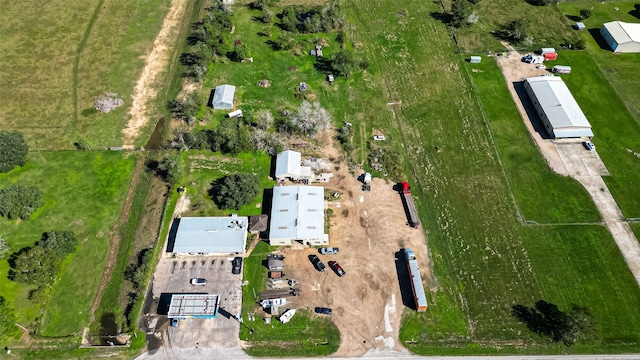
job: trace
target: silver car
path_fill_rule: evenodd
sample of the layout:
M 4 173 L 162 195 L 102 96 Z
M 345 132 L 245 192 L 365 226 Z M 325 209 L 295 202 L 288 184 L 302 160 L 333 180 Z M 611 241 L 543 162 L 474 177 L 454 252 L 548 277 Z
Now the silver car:
M 338 254 L 339 252 L 339 248 L 337 247 L 324 247 L 319 249 L 320 253 L 324 255 L 329 255 Z

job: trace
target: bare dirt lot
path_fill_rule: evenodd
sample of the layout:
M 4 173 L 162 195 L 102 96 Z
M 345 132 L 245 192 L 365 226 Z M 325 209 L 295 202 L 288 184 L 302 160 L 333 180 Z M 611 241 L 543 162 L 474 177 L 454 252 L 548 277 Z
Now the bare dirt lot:
M 403 311 L 414 311 L 403 304 L 396 267 L 396 254 L 401 248 L 410 247 L 415 251 L 420 263 L 426 290 L 433 287 L 425 236 L 421 229 L 414 229 L 407 226 L 407 219 L 399 193 L 393 189 L 393 183 L 380 179 L 373 180 L 370 192 L 363 192 L 357 178 L 362 172 L 356 171 L 351 175 L 343 162 L 335 165 L 333 179 L 324 187 L 341 193 L 339 199 L 328 204 L 328 208 L 333 210 L 330 233 L 330 246 L 341 248 L 339 255 L 319 255 L 318 249 L 297 247 L 284 251 L 287 277 L 301 281 L 302 294 L 293 299 L 296 307 L 312 308 L 316 306 L 329 307 L 333 309 L 332 319 L 340 330 L 342 342 L 336 356 L 360 356 L 372 349 L 404 350 L 398 339 L 400 320 Z M 317 254 L 326 265 L 329 260 L 337 260 L 346 272 L 345 277 L 339 277 L 329 268 L 324 272 L 318 272 L 309 261 L 308 254 Z M 337 151 L 333 148 L 327 148 L 324 153 L 325 158 L 337 158 Z

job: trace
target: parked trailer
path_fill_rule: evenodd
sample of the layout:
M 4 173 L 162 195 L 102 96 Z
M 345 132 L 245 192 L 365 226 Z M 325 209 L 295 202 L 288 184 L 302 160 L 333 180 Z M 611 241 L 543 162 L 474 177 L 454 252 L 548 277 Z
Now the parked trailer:
M 411 281 L 412 289 L 416 307 L 417 312 L 425 312 L 428 306 L 419 268 L 417 260 L 413 251 L 409 248 L 405 248 L 404 251 L 407 263 L 408 270 Z
M 557 65 L 552 68 L 552 72 L 560 74 L 567 74 L 571 73 L 571 68 L 572 67 L 568 66 Z
M 403 182 L 399 184 L 400 186 L 400 192 L 402 196 L 404 206 L 406 211 L 410 226 L 415 228 L 419 228 L 421 223 L 417 213 L 417 209 L 410 191 L 410 186 L 408 182 Z

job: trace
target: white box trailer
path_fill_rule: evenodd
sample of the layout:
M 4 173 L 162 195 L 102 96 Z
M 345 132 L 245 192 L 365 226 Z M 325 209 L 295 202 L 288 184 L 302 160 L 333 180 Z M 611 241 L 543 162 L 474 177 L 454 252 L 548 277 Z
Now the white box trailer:
M 544 57 L 544 54 L 549 53 L 554 53 L 556 52 L 555 48 L 541 48 L 540 55 L 543 55 Z
M 563 74 L 567 74 L 571 73 L 571 68 L 572 67 L 568 66 L 557 65 L 552 68 L 552 72 L 554 73 Z
M 227 117 L 230 118 L 236 117 L 239 118 L 243 116 L 243 114 L 242 110 L 236 110 L 229 113 L 228 113 Z

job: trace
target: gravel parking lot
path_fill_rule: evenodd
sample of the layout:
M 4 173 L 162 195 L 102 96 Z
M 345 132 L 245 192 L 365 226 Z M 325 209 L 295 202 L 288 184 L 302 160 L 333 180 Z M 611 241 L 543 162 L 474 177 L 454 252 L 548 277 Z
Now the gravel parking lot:
M 187 256 L 178 258 L 161 258 L 153 278 L 151 300 L 145 310 L 150 354 L 163 346 L 162 352 L 170 358 L 172 349 L 178 351 L 184 349 L 213 348 L 223 349 L 240 347 L 238 336 L 240 324 L 233 318 L 240 312 L 242 299 L 241 288 L 241 275 L 235 275 L 231 273 L 233 257 Z M 218 317 L 214 319 L 181 319 L 178 327 L 170 327 L 166 313 L 172 294 L 183 293 L 220 294 L 220 308 Z M 190 283 L 191 278 L 203 278 L 207 280 L 206 285 L 202 286 L 195 286 Z

